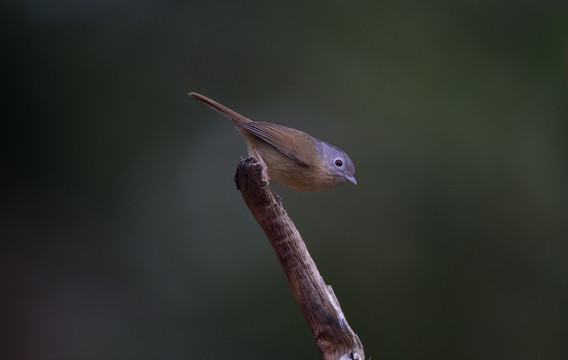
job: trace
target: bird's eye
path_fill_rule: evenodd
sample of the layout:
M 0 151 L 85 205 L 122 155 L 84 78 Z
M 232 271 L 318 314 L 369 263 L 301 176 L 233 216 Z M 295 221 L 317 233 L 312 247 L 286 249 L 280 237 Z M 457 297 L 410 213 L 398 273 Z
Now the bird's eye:
M 341 167 L 343 165 L 343 161 L 341 159 L 337 159 L 335 160 L 335 164 L 337 167 Z

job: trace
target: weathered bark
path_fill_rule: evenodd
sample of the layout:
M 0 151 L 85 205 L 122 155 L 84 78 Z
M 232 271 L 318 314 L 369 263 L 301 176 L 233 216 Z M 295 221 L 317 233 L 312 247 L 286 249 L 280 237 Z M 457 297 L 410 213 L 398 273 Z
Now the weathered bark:
M 256 220 L 262 228 L 275 251 L 297 301 L 314 336 L 318 350 L 324 360 L 345 360 L 350 359 L 364 360 L 363 346 L 358 337 L 348 324 L 331 286 L 326 285 L 308 251 L 298 231 L 284 209 L 280 198 L 263 180 L 263 167 L 253 157 L 240 162 L 235 175 L 235 180 L 245 202 Z

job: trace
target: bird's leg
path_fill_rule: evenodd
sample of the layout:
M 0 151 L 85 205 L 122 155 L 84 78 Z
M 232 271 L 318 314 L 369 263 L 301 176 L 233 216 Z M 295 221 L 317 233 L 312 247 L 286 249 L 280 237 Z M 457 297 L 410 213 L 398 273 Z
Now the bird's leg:
M 254 148 L 252 148 L 250 152 L 252 153 L 251 155 L 255 157 L 262 166 L 263 167 L 262 174 L 262 181 L 266 184 L 261 188 L 265 188 L 269 186 L 270 178 L 268 175 L 267 170 L 267 166 L 259 152 Z

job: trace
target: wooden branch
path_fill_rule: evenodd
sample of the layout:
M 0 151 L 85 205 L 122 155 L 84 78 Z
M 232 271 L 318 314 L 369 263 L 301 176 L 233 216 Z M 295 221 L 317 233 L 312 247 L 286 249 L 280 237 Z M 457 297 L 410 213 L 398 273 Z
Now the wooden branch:
M 301 308 L 306 320 L 312 331 L 320 354 L 324 360 L 364 360 L 363 346 L 358 337 L 349 326 L 331 286 L 326 285 L 309 253 L 298 231 L 284 209 L 280 198 L 262 179 L 262 166 L 253 157 L 240 162 L 235 175 L 235 182 L 252 214 L 264 231 L 274 249 L 287 278 L 295 297 Z

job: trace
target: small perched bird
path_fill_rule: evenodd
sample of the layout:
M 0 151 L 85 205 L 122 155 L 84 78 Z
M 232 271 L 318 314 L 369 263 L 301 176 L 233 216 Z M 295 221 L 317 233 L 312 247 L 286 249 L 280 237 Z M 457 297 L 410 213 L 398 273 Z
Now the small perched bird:
M 255 157 L 264 167 L 268 180 L 300 191 L 310 191 L 326 189 L 345 183 L 356 184 L 354 164 L 345 152 L 330 144 L 315 138 L 301 131 L 280 125 L 270 123 L 253 121 L 214 101 L 198 93 L 191 92 L 187 94 L 210 107 L 233 121 L 236 127 L 244 137 L 247 144 L 249 155 Z

